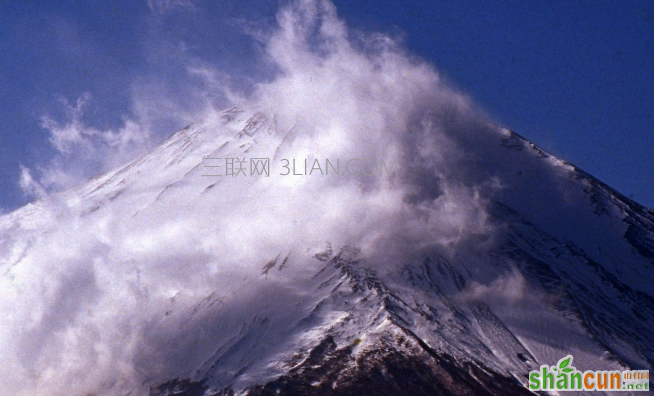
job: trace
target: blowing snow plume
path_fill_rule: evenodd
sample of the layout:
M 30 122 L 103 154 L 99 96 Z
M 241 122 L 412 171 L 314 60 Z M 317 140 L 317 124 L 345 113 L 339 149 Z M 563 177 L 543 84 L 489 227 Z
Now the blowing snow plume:
M 236 106 L 224 111 L 209 111 L 202 119 L 177 133 L 149 153 L 64 193 L 51 194 L 0 219 L 2 269 L 0 389 L 11 395 L 244 394 L 434 394 L 526 394 L 525 382 L 528 371 L 574 351 L 577 367 L 618 369 L 650 367 L 653 360 L 652 291 L 654 247 L 652 212 L 627 199 L 591 177 L 485 119 L 465 97 L 445 85 L 431 66 L 407 54 L 388 36 L 350 33 L 328 1 L 295 2 L 278 12 L 278 27 L 254 36 L 264 41 L 266 59 L 275 69 L 277 78 L 258 84 L 246 98 L 225 90 Z M 269 176 L 252 174 L 250 159 L 269 159 Z M 245 160 L 244 173 L 226 177 L 227 160 Z M 340 164 L 340 173 L 325 174 L 327 161 Z M 345 164 L 354 158 L 361 167 L 347 173 Z M 296 175 L 283 175 L 294 158 Z

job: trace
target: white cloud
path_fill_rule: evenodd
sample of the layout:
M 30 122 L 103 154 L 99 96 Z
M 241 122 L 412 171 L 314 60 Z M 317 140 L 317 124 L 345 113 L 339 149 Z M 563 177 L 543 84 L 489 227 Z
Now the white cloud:
M 29 169 L 21 165 L 21 170 L 19 182 L 19 185 L 22 191 L 27 195 L 39 198 L 43 198 L 47 195 L 44 188 L 37 182 L 33 178 L 31 173 Z
M 515 267 L 511 267 L 509 272 L 498 275 L 491 281 L 485 284 L 477 282 L 473 282 L 467 286 L 465 290 L 457 297 L 462 301 L 474 303 L 478 303 L 482 302 L 488 304 L 494 303 L 499 305 L 510 306 L 514 305 L 524 300 L 527 293 L 531 293 L 534 299 L 541 296 L 536 296 L 533 288 L 529 288 L 526 280 L 520 271 Z
M 70 153 L 72 146 L 85 146 L 89 138 L 97 134 L 96 130 L 84 126 L 81 122 L 81 117 L 83 114 L 83 110 L 90 100 L 92 95 L 85 93 L 77 99 L 74 106 L 70 105 L 67 99 L 63 98 L 61 100 L 69 119 L 65 125 L 61 125 L 47 115 L 42 118 L 41 126 L 51 132 L 50 141 L 58 152 L 66 154 Z
M 77 185 L 90 177 L 112 169 L 151 147 L 151 136 L 146 116 L 139 120 L 125 119 L 122 126 L 115 130 L 101 130 L 86 124 L 84 120 L 85 109 L 93 102 L 90 93 L 85 93 L 72 104 L 62 97 L 61 101 L 66 119 L 59 121 L 47 115 L 42 117 L 41 125 L 50 135 L 49 139 L 56 153 L 48 162 L 36 165 L 33 169 L 21 168 L 20 186 L 26 194 L 41 198 L 48 192 L 57 191 Z
M 299 258 L 286 280 L 278 280 L 278 290 L 258 279 L 262 265 L 282 253 L 329 241 L 337 249 L 346 244 L 360 247 L 363 256 L 383 270 L 437 249 L 445 256 L 476 248 L 494 232 L 485 206 L 502 184 L 472 162 L 484 156 L 484 139 L 496 139 L 498 133 L 474 108 L 467 98 L 444 84 L 435 68 L 409 55 L 391 39 L 378 35 L 359 35 L 354 39 L 328 0 L 293 2 L 279 13 L 278 24 L 267 37 L 265 55 L 277 75 L 273 80 L 256 83 L 252 95 L 234 94 L 225 75 L 205 65 L 189 64 L 188 71 L 202 81 L 194 107 L 185 110 L 166 98 L 157 84 L 141 84 L 135 94 L 134 116 L 116 130 L 97 129 L 85 124 L 84 112 L 91 96 L 84 95 L 73 104 L 64 103 L 69 118 L 58 121 L 45 117 L 43 122 L 59 155 L 35 172 L 23 168 L 21 185 L 26 192 L 41 197 L 46 189 L 65 188 L 121 163 L 149 147 L 153 120 L 164 114 L 198 122 L 210 143 L 234 136 L 214 108 L 214 97 L 229 98 L 249 115 L 261 110 L 271 127 L 253 139 L 272 158 L 385 159 L 398 161 L 399 175 L 386 177 L 313 178 L 240 180 L 202 195 L 194 189 L 202 182 L 199 175 L 182 176 L 201 161 L 201 154 L 185 155 L 185 144 L 161 151 L 147 174 L 131 175 L 127 186 L 111 175 L 101 180 L 111 186 L 111 195 L 88 198 L 64 194 L 42 202 L 43 225 L 21 225 L 43 231 L 26 249 L 21 242 L 30 239 L 29 229 L 13 234 L 0 253 L 12 269 L 0 281 L 4 295 L 0 308 L 10 318 L 0 326 L 0 337 L 8 347 L 1 351 L 0 378 L 7 378 L 7 388 L 20 395 L 65 392 L 84 394 L 109 386 L 116 395 L 118 390 L 191 369 L 219 337 L 232 337 L 230 323 L 242 324 L 241 316 L 270 303 L 271 318 L 288 312 L 274 304 L 307 297 L 293 292 L 305 271 L 312 271 L 311 260 Z M 226 298 L 216 309 L 222 316 L 187 321 L 185 313 L 212 291 Z M 154 9 L 170 8 L 171 2 L 157 2 Z M 181 314 L 165 319 L 168 308 Z

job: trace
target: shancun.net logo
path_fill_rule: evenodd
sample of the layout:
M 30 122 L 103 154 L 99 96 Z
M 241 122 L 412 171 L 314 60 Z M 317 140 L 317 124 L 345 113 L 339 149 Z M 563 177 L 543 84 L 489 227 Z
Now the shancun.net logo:
M 597 371 L 589 370 L 582 373 L 572 365 L 573 356 L 569 355 L 559 360 L 556 366 L 549 367 L 545 365 L 540 366 L 540 370 L 530 370 L 528 387 L 532 390 L 538 391 L 649 391 L 649 370 L 607 371 L 599 370 Z

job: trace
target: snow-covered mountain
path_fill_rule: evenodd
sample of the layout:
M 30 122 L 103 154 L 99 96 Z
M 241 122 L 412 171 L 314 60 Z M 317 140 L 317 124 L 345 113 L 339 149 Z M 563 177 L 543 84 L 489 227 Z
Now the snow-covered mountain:
M 572 354 L 578 370 L 653 369 L 654 351 L 654 214 L 577 168 L 550 155 L 518 135 L 487 120 L 468 98 L 444 83 L 433 67 L 408 54 L 389 36 L 349 31 L 328 0 L 291 1 L 278 13 L 276 28 L 255 35 L 269 76 L 232 92 L 212 69 L 193 64 L 192 73 L 206 80 L 207 109 L 197 109 L 198 119 L 143 156 L 64 192 L 46 194 L 37 170 L 20 181 L 43 197 L 20 209 L 0 216 L 0 396 L 233 395 L 515 395 L 531 393 L 525 386 L 529 371 Z M 85 175 L 87 163 L 108 164 L 114 161 L 88 161 L 91 155 L 131 152 L 130 143 L 144 141 L 140 128 L 124 128 L 122 133 L 78 130 L 83 124 L 75 118 L 51 138 L 66 145 L 66 155 L 42 166 L 44 175 Z M 239 106 L 215 112 L 212 100 L 223 96 Z M 269 175 L 260 174 L 267 159 Z
M 435 151 L 422 152 L 424 145 L 407 142 L 404 150 L 390 150 L 399 167 L 398 175 L 280 175 L 284 158 L 321 158 L 303 150 L 297 126 L 284 127 L 275 114 L 234 108 L 177 132 L 152 152 L 76 188 L 33 203 L 0 218 L 0 236 L 2 297 L 0 393 L 16 395 L 337 395 L 530 394 L 524 385 L 529 371 L 573 353 L 578 369 L 652 369 L 654 358 L 654 213 L 571 165 L 552 156 L 513 132 L 488 124 L 477 130 L 448 137 L 464 152 L 447 175 L 431 178 L 424 163 Z M 223 160 L 237 158 L 270 158 L 270 175 L 208 176 L 225 172 Z

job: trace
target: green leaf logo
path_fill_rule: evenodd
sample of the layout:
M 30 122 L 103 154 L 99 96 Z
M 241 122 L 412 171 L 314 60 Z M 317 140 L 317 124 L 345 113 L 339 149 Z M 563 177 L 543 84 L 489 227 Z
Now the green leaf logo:
M 565 368 L 568 367 L 572 363 L 572 359 L 573 359 L 572 355 L 568 355 L 560 360 L 558 364 L 559 371 L 568 372 L 573 371 L 573 367 Z
M 563 368 L 567 367 L 570 363 L 572 357 L 570 356 L 566 358 L 568 359 L 563 360 L 559 362 L 559 368 L 563 369 Z

